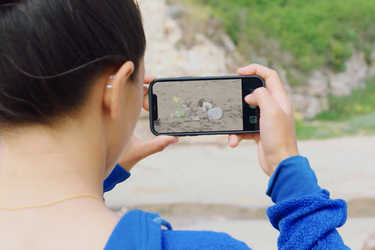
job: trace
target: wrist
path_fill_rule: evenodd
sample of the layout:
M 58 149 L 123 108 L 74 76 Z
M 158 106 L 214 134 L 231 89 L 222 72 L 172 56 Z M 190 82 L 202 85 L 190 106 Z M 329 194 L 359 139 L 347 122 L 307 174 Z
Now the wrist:
M 136 164 L 131 164 L 124 162 L 119 161 L 118 164 L 120 166 L 125 170 L 128 172 L 130 172 L 135 165 Z
M 295 156 L 286 159 L 281 162 L 271 177 L 269 181 L 269 187 L 268 185 L 267 195 L 271 197 L 273 202 L 277 203 L 296 198 L 313 193 L 321 189 L 317 184 L 317 179 L 314 172 L 311 168 L 309 163 L 307 159 L 301 156 Z
M 276 156 L 272 159 L 269 161 L 269 165 L 271 169 L 270 174 L 269 172 L 269 177 L 271 177 L 273 175 L 277 168 L 280 164 L 281 163 L 287 159 L 288 159 L 295 156 L 300 156 L 298 150 L 293 150 L 289 152 L 284 151 L 284 152 Z

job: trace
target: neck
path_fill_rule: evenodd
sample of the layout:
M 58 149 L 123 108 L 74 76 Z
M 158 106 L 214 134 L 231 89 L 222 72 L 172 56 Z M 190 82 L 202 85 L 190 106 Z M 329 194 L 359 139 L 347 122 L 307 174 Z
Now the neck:
M 99 135 L 98 130 L 94 131 L 89 128 L 82 129 L 73 126 L 63 131 L 56 132 L 40 127 L 34 127 L 25 129 L 20 132 L 1 138 L 0 147 L 0 205 L 10 207 L 45 203 L 75 195 L 88 194 L 102 196 L 102 188 L 104 176 L 105 156 L 105 152 L 104 148 L 96 145 L 103 145 L 102 137 Z

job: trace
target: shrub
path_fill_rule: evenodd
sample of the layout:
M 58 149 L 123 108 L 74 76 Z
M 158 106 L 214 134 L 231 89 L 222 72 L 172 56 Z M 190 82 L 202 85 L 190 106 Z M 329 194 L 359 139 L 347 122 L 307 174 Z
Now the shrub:
M 278 41 L 282 49 L 292 52 L 296 58 L 295 65 L 299 69 L 307 71 L 325 66 L 330 66 L 339 71 L 345 69 L 345 60 L 351 56 L 352 48 L 362 50 L 369 57 L 369 47 L 372 48 L 375 37 L 375 6 L 372 0 L 317 0 L 311 1 L 287 0 L 191 0 L 197 3 L 211 8 L 216 16 L 223 19 L 223 26 L 237 45 L 243 39 L 242 43 L 248 43 L 258 48 L 264 45 L 258 40 L 263 36 Z M 249 51 L 240 51 L 245 55 L 249 55 Z

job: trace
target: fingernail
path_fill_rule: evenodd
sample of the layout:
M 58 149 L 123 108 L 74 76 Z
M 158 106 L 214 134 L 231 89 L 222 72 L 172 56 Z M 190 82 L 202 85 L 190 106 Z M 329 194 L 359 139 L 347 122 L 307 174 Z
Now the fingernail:
M 250 94 L 246 96 L 245 99 L 246 102 L 250 102 L 251 98 L 251 95 L 253 94 Z
M 228 141 L 229 145 L 232 145 L 233 141 L 234 142 L 233 138 L 229 138 Z
M 178 142 L 178 138 L 177 137 L 175 138 L 171 141 L 170 145 L 176 144 Z

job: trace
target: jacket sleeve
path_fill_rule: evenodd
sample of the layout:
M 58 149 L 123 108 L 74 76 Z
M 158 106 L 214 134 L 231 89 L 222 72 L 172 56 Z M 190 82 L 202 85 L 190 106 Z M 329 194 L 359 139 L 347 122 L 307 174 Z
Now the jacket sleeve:
M 336 229 L 345 224 L 347 216 L 347 206 L 345 201 L 341 200 L 330 200 L 330 195 L 328 191 L 320 188 L 317 183 L 317 179 L 314 172 L 310 167 L 308 160 L 301 156 L 296 156 L 287 159 L 280 163 L 269 182 L 267 193 L 275 204 L 266 211 L 272 226 L 281 232 L 278 241 L 278 249 L 350 249 L 344 243 Z
M 129 178 L 131 174 L 128 172 L 118 164 L 117 164 L 114 169 L 105 181 L 104 180 L 103 187 L 103 191 L 104 193 L 110 191 L 118 184 L 122 182 L 123 182 Z

